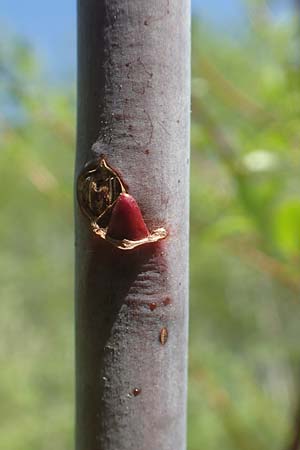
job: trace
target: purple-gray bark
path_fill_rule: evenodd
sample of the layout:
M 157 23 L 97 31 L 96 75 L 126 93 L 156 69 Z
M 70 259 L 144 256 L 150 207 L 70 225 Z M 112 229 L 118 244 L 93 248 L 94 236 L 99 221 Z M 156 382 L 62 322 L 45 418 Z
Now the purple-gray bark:
M 149 230 L 164 226 L 169 236 L 160 242 L 139 247 L 133 250 L 120 250 L 93 234 L 88 221 L 76 203 L 76 379 L 77 391 L 76 450 L 184 450 L 186 446 L 187 327 L 188 313 L 188 225 L 189 161 L 190 71 L 190 0 L 78 0 L 78 124 L 76 180 L 86 162 L 101 156 L 119 173 L 128 187 L 128 191 L 138 202 Z

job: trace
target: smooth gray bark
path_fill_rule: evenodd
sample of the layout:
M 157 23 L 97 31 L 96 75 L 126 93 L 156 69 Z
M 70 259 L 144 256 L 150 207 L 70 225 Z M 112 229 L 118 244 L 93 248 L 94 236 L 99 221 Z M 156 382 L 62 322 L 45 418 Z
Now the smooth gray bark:
M 169 233 L 165 240 L 128 251 L 119 250 L 92 233 L 87 220 L 75 201 L 76 231 L 76 383 L 77 389 L 76 450 L 184 450 L 186 446 L 187 329 L 188 313 L 189 122 L 190 110 L 190 0 L 78 0 L 78 123 L 76 179 L 86 162 L 103 155 L 108 163 L 119 172 L 127 185 L 129 193 L 137 200 L 149 230 L 163 226 Z

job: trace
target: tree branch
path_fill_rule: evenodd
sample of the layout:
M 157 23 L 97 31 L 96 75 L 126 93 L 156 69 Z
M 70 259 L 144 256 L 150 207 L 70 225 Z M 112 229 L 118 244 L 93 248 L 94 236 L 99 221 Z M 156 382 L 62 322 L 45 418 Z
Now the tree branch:
M 186 421 L 188 253 L 188 203 L 190 84 L 190 13 L 188 0 L 165 1 L 161 0 L 78 0 L 78 119 L 76 183 L 80 180 L 80 208 L 76 200 L 76 316 L 77 408 L 76 442 L 77 450 L 183 450 L 186 446 Z M 148 238 L 142 219 L 136 220 L 137 204 L 151 236 L 161 226 L 169 235 L 156 242 L 139 242 L 136 248 L 126 246 L 126 232 L 130 231 L 130 241 L 134 240 L 134 228 L 139 223 L 142 231 L 136 236 Z M 126 228 L 110 221 L 123 220 L 124 208 L 133 207 L 126 212 Z

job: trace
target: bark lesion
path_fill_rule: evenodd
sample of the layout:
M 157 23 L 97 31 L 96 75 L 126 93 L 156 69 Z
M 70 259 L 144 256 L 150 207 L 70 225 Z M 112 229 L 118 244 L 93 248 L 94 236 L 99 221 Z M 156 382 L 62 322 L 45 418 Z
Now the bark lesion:
M 163 228 L 158 228 L 150 233 L 144 221 L 140 210 L 134 198 L 127 193 L 126 186 L 120 176 L 106 161 L 102 156 L 100 159 L 94 160 L 85 165 L 77 180 L 77 197 L 80 208 L 89 221 L 92 232 L 102 239 L 107 241 L 114 246 L 122 250 L 130 250 L 145 244 L 151 244 L 167 237 L 167 231 Z
M 104 158 L 99 161 L 92 161 L 84 167 L 84 169 L 78 178 L 77 188 L 78 200 L 80 206 L 83 213 L 87 216 L 91 223 L 95 223 L 100 227 L 105 227 L 108 222 L 111 210 L 120 193 L 126 192 L 125 188 L 119 176 L 107 164 Z

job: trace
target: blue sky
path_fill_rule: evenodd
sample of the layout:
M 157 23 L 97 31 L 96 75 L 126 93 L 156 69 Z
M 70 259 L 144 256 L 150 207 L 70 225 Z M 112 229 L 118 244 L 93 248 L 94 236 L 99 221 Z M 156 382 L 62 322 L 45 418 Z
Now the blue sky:
M 1 0 L 0 19 L 0 23 L 1 29 L 7 30 L 20 35 L 27 39 L 33 46 L 46 69 L 59 76 L 74 72 L 76 51 L 75 47 L 76 13 L 76 0 L 50 0 L 46 1 L 36 0 Z M 242 21 L 243 13 L 243 0 L 192 0 L 193 13 L 199 15 L 208 23 L 213 23 L 226 32 Z M 286 2 L 285 4 L 292 0 L 278 0 L 278 3 Z
M 59 70 L 62 65 L 72 71 L 75 64 L 75 40 L 76 18 L 76 0 L 51 0 L 47 1 L 35 0 L 1 0 L 0 20 L 1 28 L 19 34 L 27 39 L 34 47 L 39 57 L 43 62 L 51 71 Z M 200 14 L 206 21 L 216 21 L 220 25 L 226 23 L 231 23 L 237 21 L 242 14 L 241 0 L 192 0 L 193 13 Z

